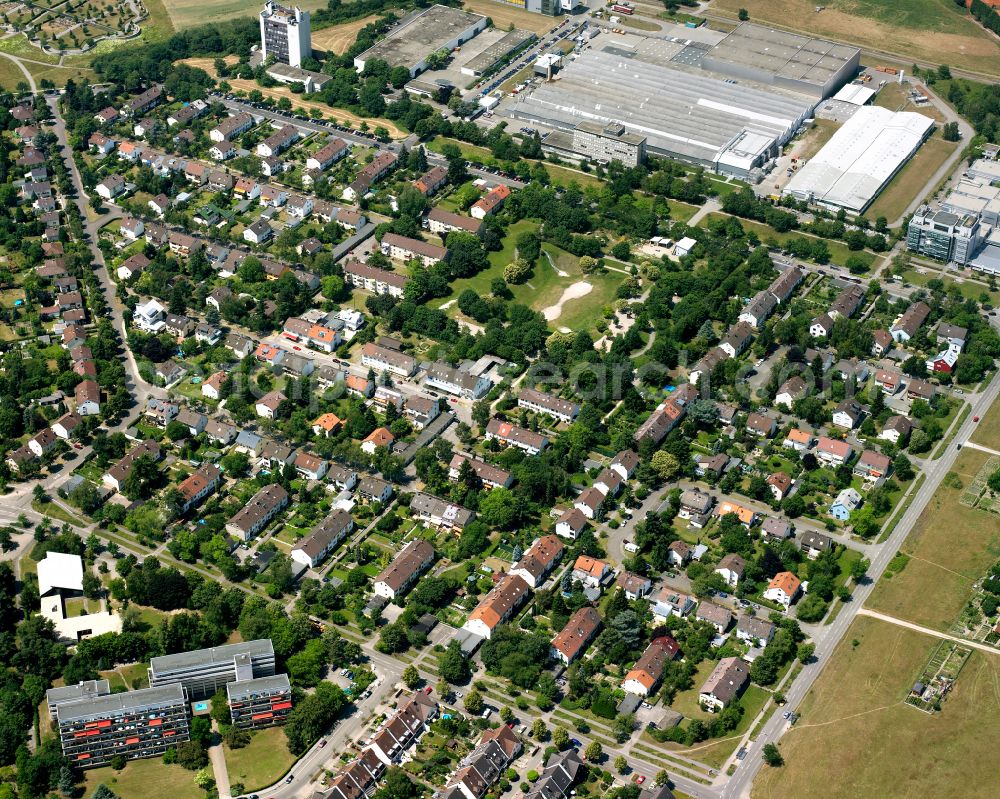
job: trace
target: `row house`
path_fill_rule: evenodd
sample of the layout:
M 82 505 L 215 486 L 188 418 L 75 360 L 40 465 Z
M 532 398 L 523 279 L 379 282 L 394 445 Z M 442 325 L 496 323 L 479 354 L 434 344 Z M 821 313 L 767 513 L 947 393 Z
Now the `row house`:
M 563 555 L 565 548 L 559 538 L 553 535 L 545 535 L 535 540 L 518 561 L 511 567 L 510 574 L 517 575 L 524 579 L 532 589 L 538 589 L 545 581 Z
M 513 483 L 513 474 L 508 471 L 485 461 L 455 453 L 449 465 L 449 479 L 455 482 L 459 479 L 463 465 L 467 463 L 472 471 L 479 479 L 485 488 L 493 488 L 497 487 L 510 488 Z
M 496 439 L 508 446 L 515 446 L 524 451 L 529 455 L 536 455 L 548 445 L 548 438 L 543 435 L 517 426 L 493 416 L 487 425 L 485 432 L 486 440 Z
M 550 416 L 561 422 L 568 424 L 574 421 L 580 410 L 579 404 L 553 395 L 530 388 L 522 389 L 518 397 L 518 407 Z
M 393 233 L 386 233 L 381 242 L 381 252 L 388 257 L 402 261 L 419 260 L 424 267 L 429 267 L 447 259 L 448 255 L 447 248 L 439 246 Z
M 392 271 L 370 266 L 358 261 L 350 261 L 344 265 L 343 270 L 345 280 L 354 286 L 376 294 L 386 294 L 399 298 L 403 298 L 407 277 Z
M 292 549 L 290 555 L 293 560 L 310 568 L 314 568 L 325 560 L 328 555 L 354 530 L 354 521 L 350 514 L 340 508 L 333 511 L 311 529 L 309 535 L 298 542 Z
M 373 588 L 375 594 L 390 600 L 395 600 L 407 591 L 433 562 L 435 555 L 432 545 L 424 539 L 417 538 L 410 541 L 384 570 L 376 577 Z
M 375 158 L 358 172 L 353 182 L 343 190 L 342 197 L 350 201 L 354 201 L 366 195 L 372 185 L 391 171 L 397 163 L 398 157 L 393 153 L 385 151 L 380 151 Z
M 449 531 L 459 534 L 476 516 L 475 512 L 456 504 L 448 502 L 425 492 L 418 492 L 413 495 L 410 506 L 411 515 L 426 526 L 431 526 L 441 530 Z

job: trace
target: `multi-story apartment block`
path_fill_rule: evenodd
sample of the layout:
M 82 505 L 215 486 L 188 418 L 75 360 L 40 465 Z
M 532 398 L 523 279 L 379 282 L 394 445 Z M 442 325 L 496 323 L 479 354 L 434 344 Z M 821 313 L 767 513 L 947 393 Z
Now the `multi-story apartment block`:
M 279 62 L 300 68 L 303 59 L 312 57 L 310 14 L 296 7 L 285 7 L 273 2 L 266 2 L 264 8 L 260 13 L 261 49 L 265 60 L 271 55 Z
M 269 639 L 259 639 L 205 649 L 179 653 L 152 658 L 148 670 L 149 685 L 154 688 L 177 684 L 182 686 L 192 700 L 210 697 L 229 683 L 273 676 L 275 672 L 275 658 L 272 644 Z
M 190 739 L 190 730 L 188 699 L 182 684 L 175 682 L 167 685 L 123 693 L 112 694 L 56 705 L 56 723 L 63 754 L 71 764 L 79 768 L 107 766 L 112 759 L 119 756 L 131 759 L 161 756 L 167 749 Z
M 287 674 L 279 674 L 227 683 L 226 689 L 233 725 L 240 728 L 256 728 L 270 726 L 284 722 L 292 708 L 291 686 Z

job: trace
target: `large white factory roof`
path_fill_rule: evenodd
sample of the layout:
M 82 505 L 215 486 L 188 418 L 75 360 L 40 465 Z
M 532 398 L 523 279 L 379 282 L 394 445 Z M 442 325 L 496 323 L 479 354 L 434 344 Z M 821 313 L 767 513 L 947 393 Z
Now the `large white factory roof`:
M 875 94 L 875 90 L 869 87 L 855 83 L 849 83 L 842 87 L 836 94 L 833 99 L 861 106 L 866 104 Z
M 748 162 L 774 142 L 784 143 L 810 113 L 814 103 L 804 95 L 729 81 L 692 70 L 644 61 L 623 54 L 594 49 L 586 50 L 564 67 L 558 81 L 542 85 L 519 101 L 515 109 L 518 116 L 526 114 L 561 124 L 568 129 L 585 120 L 601 123 L 620 121 L 629 132 L 647 136 L 647 144 L 652 150 L 707 162 Z
M 865 106 L 858 109 L 817 154 L 789 182 L 783 191 L 799 198 L 856 212 L 862 212 L 900 167 L 914 154 L 934 124 L 929 117 L 913 112 L 895 112 L 876 106 Z

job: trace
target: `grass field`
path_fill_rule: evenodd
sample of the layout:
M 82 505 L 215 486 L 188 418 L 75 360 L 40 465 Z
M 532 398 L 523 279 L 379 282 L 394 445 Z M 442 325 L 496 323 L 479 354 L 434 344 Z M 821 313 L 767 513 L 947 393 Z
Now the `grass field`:
M 169 0 L 168 11 L 173 27 L 177 30 L 212 22 L 218 22 L 242 16 L 254 16 L 258 14 L 262 4 L 254 0 L 212 0 L 211 4 L 195 0 Z M 312 11 L 327 6 L 326 0 L 303 0 L 296 4 L 304 10 Z
M 735 18 L 740 8 L 748 9 L 751 20 L 770 23 L 816 36 L 851 42 L 859 46 L 892 53 L 906 54 L 907 63 L 914 58 L 991 75 L 1000 75 L 1000 49 L 995 38 L 978 26 L 967 12 L 958 8 L 952 0 L 826 0 L 823 10 L 817 14 L 814 0 L 714 0 L 711 11 Z
M 537 14 L 525 11 L 489 0 L 468 0 L 463 4 L 466 10 L 485 15 L 491 18 L 498 29 L 507 30 L 511 24 L 520 29 L 531 31 L 540 35 L 552 29 L 560 20 L 541 14 Z
M 947 142 L 937 132 L 922 145 L 916 154 L 896 175 L 866 211 L 866 216 L 871 219 L 876 219 L 883 215 L 891 224 L 905 213 L 908 206 L 924 189 L 929 179 L 954 152 L 959 143 L 955 142 Z
M 910 99 L 908 85 L 890 81 L 886 86 L 879 90 L 873 102 L 876 105 L 895 111 L 912 111 L 931 117 L 941 124 L 947 120 L 937 107 L 929 102 L 919 106 Z
M 194 783 L 194 772 L 188 771 L 178 765 L 164 765 L 162 759 L 130 760 L 123 771 L 115 771 L 109 767 L 88 770 L 84 772 L 85 784 L 85 795 L 89 797 L 99 784 L 104 783 L 121 799 L 147 799 L 147 797 L 170 797 L 170 799 L 203 799 L 205 792 Z
M 248 791 L 271 785 L 289 769 L 296 759 L 288 750 L 283 729 L 279 727 L 270 727 L 255 732 L 249 745 L 239 750 L 231 750 L 224 745 L 225 758 L 231 782 L 242 782 Z
M 990 409 L 981 419 L 974 433 L 971 437 L 971 440 L 979 444 L 996 450 L 1000 450 L 1000 402 L 994 402 Z
M 930 280 L 937 279 L 942 280 L 948 292 L 954 287 L 958 288 L 964 298 L 974 300 L 978 302 L 982 293 L 988 295 L 991 303 L 995 306 L 1000 305 L 1000 292 L 991 292 L 985 284 L 971 280 L 957 280 L 949 276 L 941 277 L 940 266 L 937 270 L 931 269 L 929 271 L 921 272 L 914 269 L 907 269 L 902 274 L 902 278 L 905 282 L 919 286 L 926 286 Z
M 801 159 L 808 159 L 813 157 L 829 140 L 841 125 L 831 120 L 816 119 L 814 124 L 800 139 L 796 140 L 790 149 L 795 156 Z
M 890 579 L 883 579 L 876 587 L 867 604 L 873 609 L 932 628 L 947 630 L 957 618 L 971 593 L 971 587 L 1000 556 L 1000 525 L 986 511 L 965 507 L 958 502 L 962 490 L 941 484 L 900 549 L 911 557 L 905 568 Z M 966 449 L 958 456 L 953 470 L 966 486 L 989 456 L 981 451 Z
M 313 33 L 312 38 L 312 45 L 314 50 L 318 49 L 334 55 L 340 55 L 347 51 L 354 42 L 359 31 L 377 18 L 374 14 L 355 21 L 322 29 Z
M 935 641 L 922 634 L 861 616 L 852 624 L 832 659 L 802 703 L 799 723 L 781 739 L 780 748 L 786 764 L 779 769 L 763 768 L 753 786 L 752 799 L 786 796 L 814 799 L 833 797 L 876 797 L 890 799 L 954 794 L 955 786 L 962 785 L 961 795 L 970 799 L 983 799 L 996 795 L 991 762 L 993 743 L 1000 732 L 1000 716 L 983 710 L 996 707 L 1000 668 L 1000 657 L 974 652 L 939 714 L 928 715 L 901 702 L 927 660 Z

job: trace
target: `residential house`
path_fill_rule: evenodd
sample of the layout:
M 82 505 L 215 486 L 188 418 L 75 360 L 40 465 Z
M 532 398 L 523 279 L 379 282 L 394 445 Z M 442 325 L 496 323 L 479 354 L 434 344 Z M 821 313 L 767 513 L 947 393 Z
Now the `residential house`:
M 373 342 L 368 342 L 363 346 L 361 360 L 362 366 L 381 372 L 388 372 L 404 378 L 411 376 L 416 370 L 416 359 L 398 350 L 381 346 Z
M 825 465 L 830 466 L 838 466 L 849 462 L 853 455 L 853 451 L 850 445 L 845 441 L 838 440 L 823 436 L 818 439 L 815 451 L 817 459 Z
M 758 330 L 765 321 L 766 321 L 777 306 L 778 302 L 774 295 L 768 289 L 758 293 L 744 308 L 738 317 L 739 321 L 743 321 L 751 325 Z
M 509 187 L 504 184 L 499 184 L 488 191 L 481 199 L 474 203 L 470 210 L 470 214 L 475 218 L 481 220 L 487 216 L 496 213 L 503 205 L 511 193 Z
M 623 480 L 630 480 L 640 461 L 638 454 L 632 450 L 624 450 L 616 454 L 616 455 L 609 465 L 609 467 L 619 473 Z
M 181 507 L 182 513 L 185 513 L 191 508 L 215 491 L 222 479 L 222 471 L 213 464 L 205 463 L 178 485 L 177 489 L 183 499 L 183 503 Z
M 735 632 L 737 639 L 754 647 L 766 647 L 773 637 L 776 631 L 776 626 L 769 621 L 750 615 L 742 615 L 738 618 Z
M 527 598 L 531 591 L 530 587 L 524 579 L 516 575 L 507 574 L 500 577 L 493 588 L 480 602 L 470 614 L 463 628 L 468 631 L 485 639 L 489 639 L 496 627 L 508 621 Z
M 439 235 L 445 235 L 451 232 L 465 232 L 478 235 L 482 227 L 482 221 L 446 210 L 440 207 L 434 207 L 429 212 L 426 218 L 427 227 L 432 232 Z
M 161 451 L 158 443 L 150 439 L 146 439 L 130 450 L 102 476 L 103 483 L 116 491 L 121 491 L 132 472 L 135 463 L 139 458 L 147 457 L 157 462 L 161 456 Z
M 691 559 L 691 547 L 684 541 L 677 539 L 668 546 L 668 550 L 667 559 L 670 564 L 679 568 L 683 568 Z
M 276 390 L 272 390 L 259 399 L 256 403 L 255 408 L 257 416 L 268 419 L 272 419 L 276 418 L 278 410 L 282 403 L 286 401 L 287 397 L 281 392 Z
M 82 416 L 75 412 L 68 412 L 62 416 L 52 424 L 52 430 L 56 436 L 65 440 L 70 440 L 76 430 L 83 421 Z
M 378 448 L 382 447 L 391 452 L 395 439 L 393 435 L 386 427 L 379 427 L 372 431 L 362 442 L 361 449 L 368 454 L 374 456 Z
M 740 556 L 734 553 L 727 553 L 719 562 L 715 568 L 714 572 L 722 577 L 723 581 L 733 588 L 737 587 L 745 572 L 746 566 L 746 561 Z
M 616 579 L 615 585 L 625 593 L 626 598 L 632 601 L 645 598 L 652 591 L 652 583 L 649 577 L 626 571 L 622 571 Z
M 715 510 L 715 515 L 720 517 L 730 514 L 735 514 L 743 526 L 749 530 L 757 520 L 758 514 L 751 508 L 727 499 L 721 502 Z
M 912 429 L 912 424 L 908 417 L 900 415 L 894 415 L 887 420 L 878 436 L 880 440 L 885 440 L 897 445 L 908 437 Z
M 432 526 L 438 529 L 459 534 L 476 516 L 475 512 L 456 504 L 446 501 L 435 496 L 424 492 L 418 492 L 413 495 L 410 504 L 410 509 L 412 517 L 420 521 L 426 526 Z
M 874 380 L 881 388 L 883 392 L 888 395 L 893 395 L 899 390 L 903 383 L 903 377 L 901 373 L 894 370 L 884 369 L 877 369 L 874 376 Z
M 930 314 L 930 307 L 921 300 L 910 305 L 900 318 L 891 326 L 889 332 L 896 343 L 906 343 L 915 336 Z
M 530 388 L 525 388 L 518 394 L 518 407 L 550 416 L 561 422 L 569 424 L 575 419 L 580 410 L 579 404 L 566 400 L 554 395 L 546 393 Z
M 343 139 L 337 138 L 333 138 L 322 147 L 307 158 L 306 163 L 306 169 L 311 170 L 315 169 L 321 171 L 326 169 L 334 163 L 348 155 L 350 151 L 348 144 Z
M 787 610 L 800 594 L 801 588 L 801 582 L 797 576 L 791 572 L 783 571 L 773 577 L 763 595 L 764 599 L 775 602 L 781 605 Z
M 289 503 L 289 496 L 283 487 L 278 484 L 269 484 L 258 491 L 226 524 L 226 532 L 246 542 L 263 529 Z
M 859 425 L 864 416 L 864 412 L 860 403 L 853 399 L 843 399 L 836 407 L 832 416 L 832 424 L 846 430 L 851 430 Z
M 891 459 L 887 456 L 876 451 L 865 449 L 854 466 L 854 474 L 863 477 L 866 481 L 877 482 L 887 477 L 891 469 Z
M 719 344 L 719 348 L 725 352 L 731 358 L 738 357 L 746 348 L 752 340 L 754 334 L 754 330 L 752 326 L 746 322 L 741 321 L 733 325 Z
M 436 361 L 428 367 L 425 379 L 426 384 L 432 387 L 463 398 L 477 400 L 484 396 L 492 386 L 492 382 L 485 374 L 475 375 L 459 367 L 453 367 L 443 361 Z
M 793 484 L 791 477 L 786 472 L 778 472 L 769 475 L 766 481 L 769 488 L 775 500 L 781 502 L 788 494 Z
M 302 476 L 309 480 L 317 481 L 322 480 L 326 473 L 327 467 L 327 461 L 309 453 L 300 452 L 295 456 L 294 465 L 297 472 Z
M 434 550 L 432 545 L 423 539 L 415 538 L 408 543 L 393 560 L 376 578 L 373 589 L 376 595 L 393 600 L 405 593 L 434 560 Z
M 651 609 L 655 620 L 659 623 L 665 623 L 672 615 L 682 619 L 695 610 L 698 601 L 692 596 L 678 591 L 670 586 L 664 586 L 659 592 Z
M 501 487 L 508 488 L 513 484 L 513 473 L 484 461 L 455 453 L 449 465 L 449 479 L 456 482 L 460 477 L 463 464 L 468 464 L 473 473 L 482 483 L 484 487 L 489 488 Z M 559 532 L 557 522 L 557 534 Z
M 350 514 L 343 510 L 338 509 L 333 511 L 311 529 L 309 535 L 298 542 L 292 549 L 290 555 L 293 560 L 313 569 L 321 563 L 354 528 L 354 521 Z
M 562 513 L 556 523 L 556 533 L 562 537 L 574 540 L 580 536 L 586 528 L 588 524 L 588 519 L 582 512 L 575 507 Z
M 806 396 L 807 392 L 807 384 L 800 375 L 794 375 L 783 383 L 779 388 L 774 401 L 775 405 L 784 406 L 787 410 L 791 410 L 796 401 Z
M 661 681 L 666 663 L 676 657 L 679 652 L 679 647 L 676 641 L 668 635 L 652 640 L 638 660 L 627 674 L 622 684 L 622 689 L 629 693 L 639 696 L 648 696 L 655 692 Z
M 861 506 L 862 502 L 862 498 L 859 492 L 852 488 L 845 488 L 837 495 L 832 504 L 830 510 L 830 515 L 839 520 L 846 521 L 850 518 L 851 514 Z
M 802 534 L 799 539 L 800 549 L 810 559 L 815 559 L 819 554 L 832 548 L 834 542 L 830 537 L 818 532 L 807 531 Z
M 580 555 L 575 562 L 572 572 L 572 580 L 581 582 L 585 587 L 598 588 L 613 574 L 611 567 L 606 562 L 584 555 Z
M 391 258 L 404 261 L 418 260 L 425 268 L 446 260 L 448 256 L 447 248 L 439 246 L 393 233 L 386 233 L 383 237 L 381 243 L 381 252 Z
M 711 710 L 716 711 L 724 709 L 739 697 L 748 685 L 750 681 L 750 665 L 739 657 L 729 657 L 721 659 L 699 691 L 699 703 Z
M 768 415 L 755 412 L 748 414 L 746 425 L 747 432 L 757 436 L 768 438 L 772 437 L 776 430 L 776 423 L 774 419 Z
M 389 270 L 377 268 L 358 261 L 349 261 L 343 265 L 344 280 L 358 288 L 377 294 L 388 294 L 393 297 L 402 298 L 408 277 Z
M 526 581 L 532 589 L 537 589 L 542 585 L 561 558 L 565 548 L 557 536 L 550 534 L 537 538 L 522 556 L 510 569 L 510 574 L 516 574 Z
M 548 444 L 548 440 L 546 436 L 525 429 L 494 417 L 492 417 L 487 425 L 485 432 L 486 440 L 496 439 L 509 446 L 518 447 L 530 455 L 535 455 L 542 451 Z
M 606 499 L 606 494 L 596 487 L 592 486 L 585 489 L 579 494 L 574 502 L 574 507 L 582 513 L 587 519 L 592 520 L 599 518 L 603 515 L 604 504 Z
M 76 413 L 81 416 L 96 415 L 100 413 L 100 388 L 96 381 L 91 379 L 87 379 L 82 381 L 75 386 L 74 392 L 74 396 L 76 408 Z
M 358 481 L 358 493 L 362 500 L 369 502 L 378 502 L 383 505 L 391 498 L 393 489 L 391 484 L 378 478 L 371 476 L 367 476 Z

